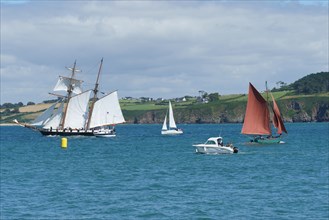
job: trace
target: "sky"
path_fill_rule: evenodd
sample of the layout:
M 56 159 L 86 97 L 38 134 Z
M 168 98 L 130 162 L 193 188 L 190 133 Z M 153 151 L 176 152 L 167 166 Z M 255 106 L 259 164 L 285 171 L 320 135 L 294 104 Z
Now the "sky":
M 222 95 L 229 94 L 247 94 L 249 81 L 260 91 L 265 90 L 265 80 L 270 88 L 274 88 L 279 80 L 289 84 L 309 74 L 328 70 L 329 48 L 328 44 L 329 28 L 328 1 L 208 1 L 35 1 L 1 1 L 1 103 L 37 102 L 57 98 L 48 94 L 54 88 L 59 76 L 69 76 L 70 72 L 64 67 L 71 67 L 76 59 L 78 68 L 82 70 L 76 77 L 84 81 L 84 89 L 93 88 L 101 59 L 104 58 L 100 84 L 100 90 L 106 93 L 117 90 L 120 97 L 134 97 L 171 98 L 188 96 L 197 96 L 201 90 L 211 93 L 217 92 Z

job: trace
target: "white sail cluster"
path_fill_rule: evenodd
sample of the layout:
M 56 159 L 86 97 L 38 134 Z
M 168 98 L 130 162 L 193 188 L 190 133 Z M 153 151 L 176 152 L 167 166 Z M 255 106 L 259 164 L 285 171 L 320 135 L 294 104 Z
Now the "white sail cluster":
M 169 102 L 169 129 L 177 129 L 176 123 L 175 123 L 173 111 L 172 106 L 170 100 Z M 164 131 L 168 130 L 167 125 L 167 114 L 166 114 L 162 128 L 163 132 Z
M 174 116 L 171 102 L 169 100 L 169 115 L 168 113 L 169 121 L 169 128 L 168 130 L 167 123 L 167 113 L 165 116 L 164 122 L 162 127 L 161 134 L 166 135 L 172 135 L 183 134 L 183 132 L 182 130 L 177 128 L 174 118 Z
M 66 77 L 60 77 L 53 91 L 66 91 L 71 82 L 73 89 L 72 91 L 78 95 L 73 96 L 68 100 L 66 114 L 64 114 L 64 99 L 61 103 L 60 106 L 56 109 L 57 102 L 49 107 L 46 111 L 33 121 L 32 125 L 43 127 L 45 129 L 82 129 L 86 130 L 88 129 L 110 125 L 113 125 L 125 122 L 118 99 L 117 90 L 101 98 L 94 103 L 93 111 L 89 113 L 89 103 L 93 90 L 88 90 L 82 93 L 81 85 L 82 81 L 68 78 Z M 88 118 L 90 118 L 90 122 L 88 124 Z M 64 119 L 62 118 L 66 115 Z

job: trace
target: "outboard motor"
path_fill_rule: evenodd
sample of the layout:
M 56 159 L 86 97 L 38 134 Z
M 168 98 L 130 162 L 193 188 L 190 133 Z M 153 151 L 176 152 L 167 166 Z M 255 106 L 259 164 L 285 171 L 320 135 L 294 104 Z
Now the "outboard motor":
M 238 153 L 238 148 L 237 147 L 233 147 L 233 153 Z

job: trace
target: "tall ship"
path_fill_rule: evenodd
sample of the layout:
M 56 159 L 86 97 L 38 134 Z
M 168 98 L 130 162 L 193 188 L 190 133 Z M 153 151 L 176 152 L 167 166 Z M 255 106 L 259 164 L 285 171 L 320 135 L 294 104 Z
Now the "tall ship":
M 251 136 L 250 142 L 262 144 L 285 143 L 281 140 L 283 132 L 287 133 L 284 123 L 282 119 L 280 111 L 276 102 L 272 94 L 271 95 L 273 104 L 271 107 L 268 98 L 268 90 L 266 85 L 267 100 L 265 100 L 262 96 L 250 82 L 249 85 L 248 99 L 244 121 L 241 133 Z M 270 121 L 270 108 L 273 112 L 273 116 L 272 121 L 273 125 L 276 129 L 277 134 L 273 134 L 272 131 Z
M 115 125 L 125 122 L 119 102 L 117 91 L 112 92 L 98 99 L 99 87 L 99 81 L 103 63 L 103 58 L 100 63 L 96 81 L 94 89 L 83 91 L 81 87 L 83 81 L 76 78 L 76 73 L 81 71 L 76 68 L 76 60 L 72 68 L 66 68 L 72 72 L 70 77 L 59 76 L 58 82 L 55 86 L 54 91 L 65 91 L 66 95 L 64 96 L 53 94 L 59 97 L 57 102 L 52 105 L 40 115 L 30 124 L 21 123 L 16 120 L 13 121 L 25 127 L 38 131 L 43 135 L 77 136 L 87 136 L 110 137 L 116 136 Z

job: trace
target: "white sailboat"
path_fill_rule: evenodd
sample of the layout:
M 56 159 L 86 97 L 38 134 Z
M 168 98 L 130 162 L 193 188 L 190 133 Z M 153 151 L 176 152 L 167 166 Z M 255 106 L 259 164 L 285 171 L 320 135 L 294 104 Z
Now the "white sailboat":
M 88 136 L 111 137 L 116 136 L 114 125 L 126 122 L 125 121 L 119 104 L 117 90 L 99 99 L 97 98 L 99 77 L 100 76 L 103 60 L 102 58 L 99 69 L 95 86 L 93 90 L 82 91 L 81 87 L 82 81 L 74 78 L 76 72 L 80 72 L 76 68 L 76 61 L 74 64 L 73 68 L 67 68 L 72 71 L 71 77 L 64 77 L 60 76 L 58 81 L 53 91 L 66 91 L 67 95 L 62 98 L 60 106 L 56 109 L 55 108 L 58 103 L 56 103 L 51 106 L 42 114 L 33 121 L 32 124 L 23 124 L 14 119 L 14 121 L 20 125 L 40 131 L 44 135 L 55 135 L 70 136 L 77 135 Z M 90 98 L 92 93 L 94 94 L 90 104 Z M 111 129 L 110 126 L 114 126 Z
M 174 118 L 172 106 L 170 100 L 169 103 L 169 128 L 168 130 L 167 123 L 167 114 L 166 114 L 162 128 L 161 133 L 163 135 L 176 135 L 183 134 L 183 132 L 182 130 L 177 128 Z

